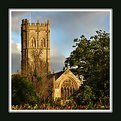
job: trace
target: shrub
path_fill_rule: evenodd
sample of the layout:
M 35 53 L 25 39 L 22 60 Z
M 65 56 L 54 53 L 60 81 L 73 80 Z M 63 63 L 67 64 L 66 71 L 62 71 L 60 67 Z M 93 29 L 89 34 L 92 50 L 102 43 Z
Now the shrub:
M 36 92 L 35 94 L 35 89 L 31 82 L 27 80 L 27 78 L 22 76 L 18 74 L 14 74 L 16 75 L 12 75 L 12 105 L 18 105 L 27 103 L 32 104 L 36 103 L 37 101 Z
M 92 103 L 95 98 L 94 93 L 92 91 L 91 87 L 87 85 L 83 84 L 78 91 L 77 91 L 71 96 L 72 100 L 73 98 L 75 102 L 79 105 L 87 105 Z

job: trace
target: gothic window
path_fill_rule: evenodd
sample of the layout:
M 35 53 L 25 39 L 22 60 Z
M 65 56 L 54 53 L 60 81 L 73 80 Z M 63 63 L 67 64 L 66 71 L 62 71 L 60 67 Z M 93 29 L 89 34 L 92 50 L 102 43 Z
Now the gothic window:
M 76 91 L 75 85 L 76 84 L 71 81 L 73 80 L 65 80 L 62 85 L 61 88 L 61 97 L 63 100 L 67 100 L 69 96 L 71 96 L 73 93 L 75 89 Z
M 61 91 L 61 96 L 63 100 L 64 98 L 64 88 L 62 86 Z
M 46 42 L 44 38 L 43 37 L 40 41 L 40 46 L 43 47 L 41 48 L 46 47 Z
M 41 47 L 43 47 L 43 38 L 41 41 Z
M 44 42 L 44 47 L 46 47 L 46 43 L 45 38 L 43 42 Z
M 31 43 L 31 47 L 36 47 L 36 40 L 33 36 Z
M 41 39 L 39 39 L 39 40 L 38 43 L 39 41 L 38 47 L 41 47 Z
M 31 43 L 31 47 L 33 47 L 33 39 L 32 37 Z
M 34 47 L 36 47 L 36 41 L 34 37 Z

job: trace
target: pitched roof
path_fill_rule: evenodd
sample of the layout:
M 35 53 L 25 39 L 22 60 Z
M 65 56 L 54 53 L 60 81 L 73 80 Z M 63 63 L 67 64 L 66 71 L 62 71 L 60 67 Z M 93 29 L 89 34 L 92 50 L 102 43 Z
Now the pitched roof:
M 51 77 L 55 76 L 55 80 L 59 78 L 64 72 L 65 71 L 62 71 L 48 75 L 48 78 L 53 78 Z
M 48 78 L 53 78 L 51 77 L 55 76 L 55 80 L 57 80 L 62 74 L 68 70 L 72 72 L 72 74 L 75 70 L 76 69 L 71 69 L 67 68 L 66 70 L 58 72 L 51 74 L 48 75 Z

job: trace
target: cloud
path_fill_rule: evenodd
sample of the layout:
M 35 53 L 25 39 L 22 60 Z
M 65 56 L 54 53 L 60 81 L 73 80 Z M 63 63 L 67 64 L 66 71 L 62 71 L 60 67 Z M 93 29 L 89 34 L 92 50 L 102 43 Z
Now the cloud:
M 21 20 L 26 18 L 29 19 L 30 19 L 30 12 L 28 12 L 22 11 L 24 12 L 17 11 L 13 11 L 12 14 L 11 18 L 12 30 L 14 32 L 19 32 L 21 28 Z
M 12 70 L 11 68 L 12 73 L 17 73 L 15 72 L 20 71 L 21 63 L 21 47 L 20 43 L 15 43 L 13 40 L 11 43 L 11 64 Z
M 53 71 L 56 72 L 63 70 L 65 58 L 63 55 L 57 55 L 59 56 L 55 55 L 57 56 L 51 56 L 50 62 L 51 70 L 51 71 L 55 70 Z
M 80 35 L 85 35 L 88 39 L 96 33 L 94 32 L 101 29 L 107 31 L 105 32 L 109 32 L 110 26 L 109 21 L 110 19 L 109 12 L 102 12 L 104 11 L 98 12 L 92 12 L 86 11 L 88 12 L 31 12 L 31 22 L 36 22 L 39 18 L 40 22 L 46 22 L 48 18 L 50 20 L 51 32 L 50 30 L 51 37 L 50 35 L 51 45 L 51 66 L 52 70 L 53 68 L 57 71 L 62 69 L 64 64 L 65 57 L 69 56 L 73 49 L 72 47 L 74 43 L 73 40 L 76 38 L 82 36 Z M 20 32 L 21 26 L 21 20 L 26 18 L 29 19 L 30 19 L 30 12 L 22 11 L 24 12 L 17 11 L 13 11 L 15 12 L 12 12 L 12 36 L 13 41 L 12 46 L 13 59 L 15 59 L 20 58 L 15 54 L 21 54 L 20 52 L 20 48 L 21 48 L 19 43 L 21 43 L 20 37 L 21 31 Z
M 20 31 L 20 24 L 19 26 L 20 22 L 20 16 L 16 16 L 12 17 L 12 31 Z
M 11 50 L 12 53 L 16 53 L 20 54 L 21 50 L 21 44 L 19 43 L 17 43 L 13 41 L 11 43 L 11 48 L 12 52 Z
M 50 59 L 51 71 L 55 70 L 53 71 L 56 72 L 57 72 L 63 69 L 64 66 L 65 56 L 60 52 L 59 47 L 58 49 L 56 45 L 54 45 L 54 43 L 51 44 L 50 55 Z
M 11 64 L 12 70 L 11 69 L 12 73 L 16 73 L 18 70 L 20 73 L 21 63 L 21 57 L 19 53 L 12 53 L 11 57 L 12 55 L 11 59 L 12 59 L 11 63 L 12 62 Z

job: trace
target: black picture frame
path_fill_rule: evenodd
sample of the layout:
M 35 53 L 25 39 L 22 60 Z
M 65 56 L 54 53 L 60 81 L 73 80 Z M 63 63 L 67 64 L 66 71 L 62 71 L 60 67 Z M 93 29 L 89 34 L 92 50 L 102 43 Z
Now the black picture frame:
M 27 1 L 29 0 L 24 1 L 20 1 L 20 2 L 14 0 L 12 1 L 4 1 L 4 5 L 1 5 L 0 12 L 1 17 L 0 22 L 0 27 L 1 33 L 0 40 L 0 50 L 1 48 L 0 55 L 1 53 L 0 66 L 0 104 L 1 118 L 5 120 L 32 120 L 38 119 L 39 121 L 40 119 L 47 120 L 59 120 L 57 119 L 66 120 L 76 120 L 74 119 L 81 120 L 101 120 L 119 120 L 120 116 L 120 110 L 121 112 L 120 105 L 121 100 L 120 95 L 120 90 L 121 88 L 119 87 L 120 83 L 121 83 L 119 74 L 120 72 L 119 68 L 120 66 L 120 39 L 119 35 L 120 29 L 119 31 L 120 21 L 119 15 L 120 9 L 120 8 L 117 2 L 117 5 L 116 2 L 112 0 L 106 0 L 98 1 L 94 0 L 90 1 L 89 0 L 77 1 L 79 0 L 73 1 L 46 1 L 36 1 L 38 2 L 32 1 Z M 9 65 L 8 61 L 9 57 L 8 54 L 9 48 L 8 50 L 9 45 L 8 36 L 9 31 L 8 20 L 8 9 L 11 8 L 41 8 L 39 7 L 44 8 L 109 8 L 113 9 L 113 112 L 109 114 L 104 113 L 98 114 L 92 113 L 94 114 L 82 113 L 73 114 L 68 113 L 64 114 L 64 113 L 59 114 L 55 113 L 51 114 L 51 113 L 42 114 L 44 113 L 33 114 L 31 113 L 21 114 L 12 114 L 8 112 L 8 85 L 8 75 Z

